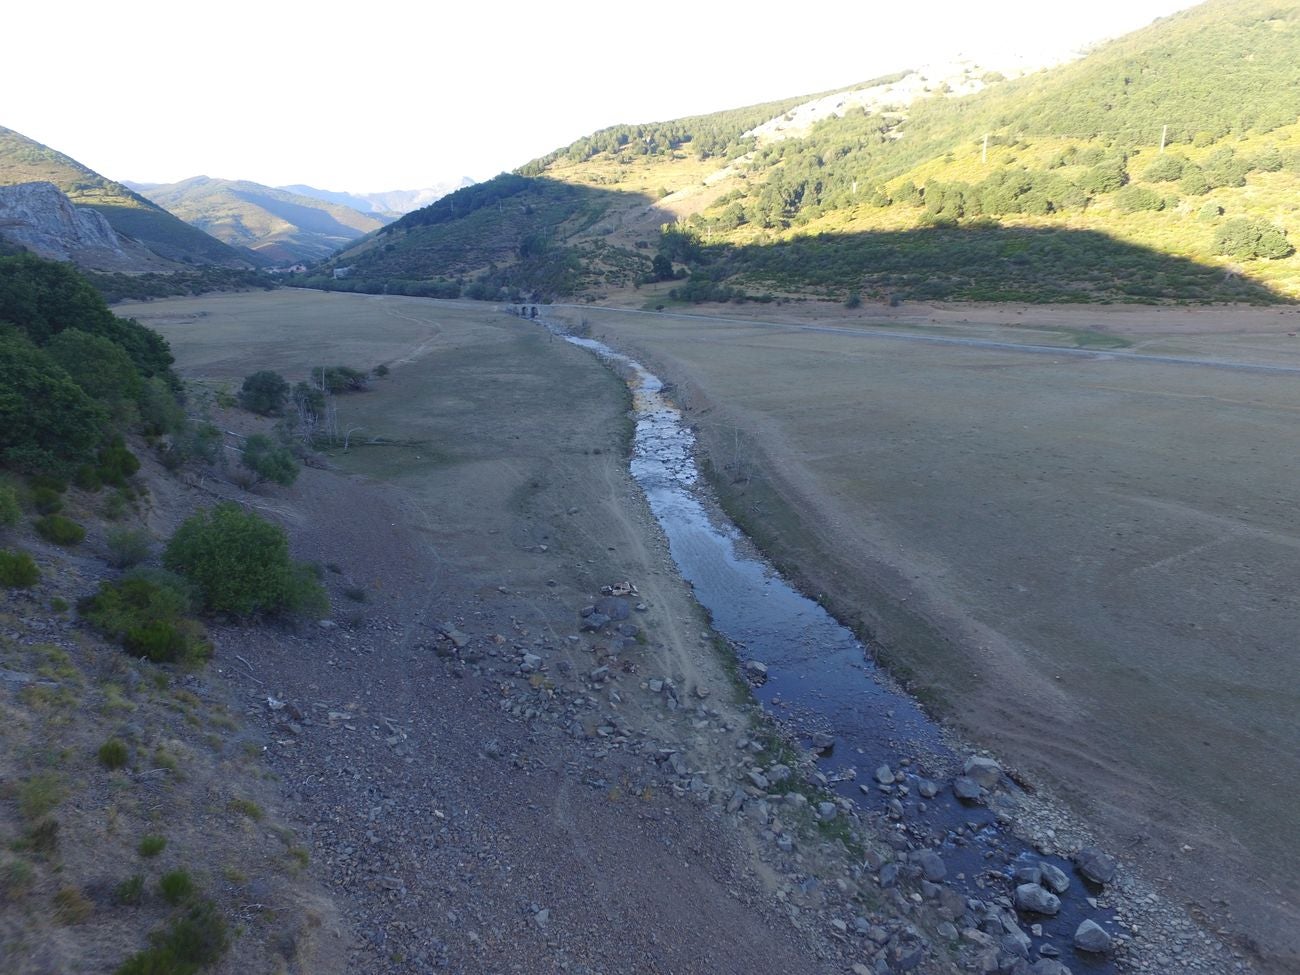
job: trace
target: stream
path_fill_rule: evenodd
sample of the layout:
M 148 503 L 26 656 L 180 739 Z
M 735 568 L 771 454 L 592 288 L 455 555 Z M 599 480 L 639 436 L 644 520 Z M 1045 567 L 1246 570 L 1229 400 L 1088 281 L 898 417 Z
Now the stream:
M 819 754 L 818 768 L 839 795 L 850 798 L 884 835 L 907 836 L 918 849 L 930 848 L 940 855 L 947 873 L 942 882 L 967 897 L 986 902 L 1014 892 L 1013 872 L 1022 867 L 1048 862 L 1072 878 L 1056 917 L 1020 915 L 1021 928 L 1030 939 L 1029 959 L 1056 957 L 1075 972 L 1103 975 L 1117 971 L 1110 957 L 1075 950 L 1072 934 L 1086 917 L 1115 933 L 1112 912 L 1088 900 L 1097 894 L 1067 859 L 1041 854 L 1002 828 L 990 806 L 958 800 L 950 781 L 967 756 L 954 753 L 937 724 L 878 670 L 866 646 L 815 602 L 801 594 L 764 560 L 721 512 L 695 464 L 695 438 L 658 378 L 632 359 L 595 340 L 570 335 L 554 325 L 546 325 L 555 334 L 592 353 L 626 380 L 632 392 L 636 423 L 631 469 L 668 541 L 675 564 L 711 617 L 714 629 L 736 649 L 742 661 L 758 661 L 767 666 L 767 679 L 753 689 L 763 707 Z M 878 783 L 875 773 L 884 765 L 896 774 L 892 784 Z M 1000 788 L 1014 794 L 1018 788 L 1003 774 Z M 938 794 L 923 799 L 932 782 Z

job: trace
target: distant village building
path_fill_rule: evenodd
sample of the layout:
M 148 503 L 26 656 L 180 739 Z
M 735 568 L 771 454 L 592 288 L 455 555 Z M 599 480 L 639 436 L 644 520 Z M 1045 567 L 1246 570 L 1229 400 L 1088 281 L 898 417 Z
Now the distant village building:
M 341 267 L 333 269 L 333 279 L 337 280 L 349 277 L 352 270 L 351 265 L 346 267 Z

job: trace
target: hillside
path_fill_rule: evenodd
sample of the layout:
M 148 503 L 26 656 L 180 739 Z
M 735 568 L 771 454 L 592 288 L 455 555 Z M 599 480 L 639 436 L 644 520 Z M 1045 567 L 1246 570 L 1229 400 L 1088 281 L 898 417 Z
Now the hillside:
M 351 288 L 457 286 L 462 293 L 602 296 L 644 285 L 649 303 L 746 298 L 1000 299 L 1074 301 L 1278 301 L 1300 296 L 1300 264 L 1288 235 L 1300 234 L 1300 11 L 1265 0 L 1213 0 L 1100 47 L 1075 62 L 1012 80 L 968 66 L 949 76 L 905 72 L 826 96 L 659 124 L 606 129 L 521 167 L 515 174 L 450 196 L 385 228 L 380 240 L 339 258 L 353 267 Z
M 154 254 L 167 261 L 191 265 L 216 265 L 234 268 L 253 267 L 258 261 L 252 255 L 238 251 L 197 229 L 121 184 L 108 179 L 70 157 L 0 125 L 0 187 L 39 182 L 52 184 L 60 190 L 78 207 L 91 207 L 103 216 L 116 233 L 138 242 Z
M 380 228 L 386 221 L 342 203 L 323 201 L 313 197 L 252 182 L 198 176 L 177 183 L 160 185 L 138 184 L 144 196 L 208 234 L 232 246 L 246 248 L 272 263 L 285 264 L 323 259 L 357 238 Z

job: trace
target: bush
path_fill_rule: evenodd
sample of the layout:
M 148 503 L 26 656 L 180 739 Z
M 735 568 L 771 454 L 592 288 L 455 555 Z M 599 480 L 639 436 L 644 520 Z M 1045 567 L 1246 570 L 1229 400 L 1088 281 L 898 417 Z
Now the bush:
M 203 900 L 193 905 L 183 916 L 172 921 L 169 927 L 151 934 L 152 947 L 133 956 L 116 969 L 115 975 L 193 975 L 202 968 L 214 965 L 224 955 L 229 945 L 227 926 L 211 901 Z
M 33 488 L 30 495 L 33 506 L 39 514 L 46 515 L 55 514 L 62 510 L 63 504 L 63 498 L 61 493 L 51 488 L 44 486 L 38 486 Z
M 257 434 L 247 437 L 241 459 L 243 466 L 253 473 L 259 481 L 269 481 L 286 486 L 290 485 L 295 481 L 299 471 L 299 465 L 291 452 L 284 446 L 276 443 L 267 435 Z
M 355 391 L 364 391 L 367 387 L 367 374 L 343 365 L 334 367 L 314 367 L 311 373 L 312 384 L 319 389 L 323 389 L 333 394 Z
M 152 858 L 160 854 L 164 849 L 166 845 L 166 839 L 162 835 L 150 834 L 141 838 L 137 852 L 143 858 Z
M 304 573 L 289 560 L 287 537 L 281 528 L 229 502 L 195 514 L 179 527 L 164 552 L 164 565 L 196 583 L 206 610 L 246 617 L 260 612 L 286 609 L 306 612 L 316 609 L 324 599 L 323 591 L 309 571 Z
M 86 532 L 85 528 L 79 524 L 63 516 L 55 514 L 43 517 L 34 523 L 36 530 L 42 537 L 51 542 L 63 546 L 72 546 L 78 544 L 84 540 Z
M 113 899 L 116 904 L 123 906 L 137 906 L 143 901 L 144 887 L 144 879 L 142 875 L 136 874 L 118 884 L 113 891 Z
M 79 611 L 86 621 L 129 651 L 146 657 L 155 662 L 174 662 L 197 663 L 211 654 L 211 648 L 201 625 L 185 616 L 191 609 L 192 600 L 185 582 L 169 573 L 156 570 L 138 570 L 115 582 L 102 583 L 97 593 L 80 604 Z
M 1215 238 L 1216 253 L 1239 259 L 1279 259 L 1290 255 L 1295 250 L 1289 243 L 1285 230 L 1266 221 L 1238 218 L 1228 221 L 1216 231 Z
M 140 467 L 140 462 L 118 437 L 114 442 L 98 451 L 96 473 L 102 482 L 119 488 L 125 486 L 127 479 L 137 473 Z
M 40 572 L 29 554 L 25 552 L 15 552 L 0 550 L 0 585 L 11 588 L 29 588 L 39 582 Z
M 119 345 L 105 337 L 88 333 L 76 328 L 69 328 L 53 337 L 45 347 L 46 351 L 91 398 L 118 413 L 129 404 L 133 407 L 143 393 L 143 380 L 127 352 Z
M 1120 211 L 1126 213 L 1133 213 L 1141 211 L 1158 211 L 1164 209 L 1165 201 L 1159 194 L 1144 187 L 1131 185 L 1124 187 L 1115 194 L 1115 205 Z
M 98 750 L 97 755 L 100 764 L 111 771 L 123 768 L 127 765 L 129 758 L 129 753 L 126 745 L 118 739 L 109 739 L 102 744 Z
M 263 370 L 246 377 L 243 382 L 239 396 L 239 402 L 245 409 L 264 415 L 276 414 L 282 410 L 289 392 L 289 384 L 280 374 L 269 370 Z
M 191 897 L 195 890 L 195 885 L 188 872 L 183 869 L 177 869 L 164 874 L 159 881 L 159 890 L 164 899 L 170 904 L 174 906 L 178 905 Z
M 0 461 L 21 470 L 67 475 L 88 460 L 101 440 L 107 425 L 107 415 L 51 358 L 12 329 L 0 328 L 0 375 L 6 377 L 0 399 Z
M 1143 172 L 1144 180 L 1152 182 L 1166 182 L 1178 180 L 1182 177 L 1186 161 L 1183 157 L 1175 155 L 1162 155 Z
M 0 481 L 0 527 L 10 527 L 17 524 L 21 516 L 21 508 L 16 488 L 11 483 Z
M 152 546 L 152 537 L 146 530 L 121 528 L 108 531 L 106 538 L 110 564 L 117 568 L 131 568 L 149 557 Z

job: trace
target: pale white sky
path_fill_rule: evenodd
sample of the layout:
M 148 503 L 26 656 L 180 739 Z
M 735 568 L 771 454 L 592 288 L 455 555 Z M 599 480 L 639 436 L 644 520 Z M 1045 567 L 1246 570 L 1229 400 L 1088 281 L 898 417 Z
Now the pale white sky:
M 60 150 L 112 179 L 169 182 L 200 174 L 359 192 L 418 187 L 463 175 L 483 180 L 607 125 L 668 119 L 844 86 L 881 74 L 963 55 L 994 66 L 1014 54 L 1039 60 L 1144 26 L 1153 19 L 1193 5 L 1189 0 L 1098 0 L 1071 4 L 1037 0 L 938 0 L 884 3 L 854 0 L 802 4 L 668 0 L 635 4 L 606 1 L 432 4 L 373 0 L 357 2 L 126 0 L 113 4 L 67 0 L 52 9 L 38 3 L 14 3 L 3 18 L 5 84 L 0 91 L 0 124 Z

